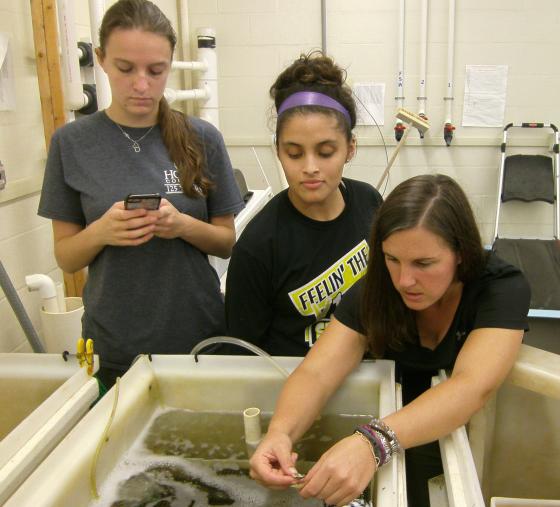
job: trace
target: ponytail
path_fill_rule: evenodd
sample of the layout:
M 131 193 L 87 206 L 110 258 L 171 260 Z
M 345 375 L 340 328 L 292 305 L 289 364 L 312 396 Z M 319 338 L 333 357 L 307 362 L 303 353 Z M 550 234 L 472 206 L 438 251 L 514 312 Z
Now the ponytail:
M 189 121 L 182 113 L 171 109 L 166 99 L 162 97 L 159 104 L 158 120 L 163 140 L 172 161 L 176 166 L 183 191 L 188 197 L 206 197 L 213 184 L 204 174 L 204 167 L 205 163 L 202 144 L 198 135 Z

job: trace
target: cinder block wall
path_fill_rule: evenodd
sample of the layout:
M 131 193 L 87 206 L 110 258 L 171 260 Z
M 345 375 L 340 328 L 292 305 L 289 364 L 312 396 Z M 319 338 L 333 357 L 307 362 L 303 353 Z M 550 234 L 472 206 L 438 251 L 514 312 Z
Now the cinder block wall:
M 466 64 L 509 65 L 505 122 L 538 121 L 560 123 L 560 71 L 555 59 L 559 50 L 560 6 L 557 0 L 542 0 L 537 3 L 527 0 L 457 1 L 453 120 L 457 128 L 452 145 L 446 148 L 443 139 L 444 103 L 447 75 L 447 0 L 429 0 L 426 110 L 432 127 L 422 142 L 413 131 L 393 168 L 385 193 L 403 179 L 424 172 L 443 172 L 459 180 L 472 201 L 485 243 L 490 243 L 493 229 L 502 129 L 461 127 Z M 279 72 L 301 53 L 321 47 L 320 0 L 155 0 L 177 27 L 181 26 L 178 6 L 186 4 L 190 41 L 180 41 L 176 56 L 179 60 L 191 50 L 191 59 L 196 59 L 196 28 L 209 27 L 216 29 L 219 78 L 220 126 L 235 166 L 243 170 L 251 188 L 263 188 L 267 179 L 276 191 L 280 188 L 280 177 L 271 146 L 272 135 L 268 89 Z M 36 216 L 41 176 L 46 156 L 35 67 L 29 2 L 0 1 L 0 31 L 11 35 L 16 91 L 16 111 L 0 112 L 0 157 L 6 168 L 10 191 L 0 191 L 0 258 L 35 324 L 40 330 L 38 314 L 39 297 L 25 288 L 24 275 L 38 272 L 62 279 L 53 257 L 50 222 Z M 327 52 L 347 70 L 349 82 L 385 83 L 385 126 L 357 128 L 358 155 L 347 167 L 347 176 L 376 184 L 387 162 L 383 136 L 390 156 L 395 144 L 393 131 L 396 87 L 398 16 L 398 1 L 381 0 L 330 0 L 327 4 Z M 405 108 L 417 111 L 420 25 L 420 1 L 406 1 Z M 551 235 L 553 215 L 549 206 L 538 204 L 531 213 L 514 204 L 504 216 L 502 233 L 532 236 Z M 29 346 L 5 298 L 0 294 L 0 352 L 29 351 Z M 551 139 L 546 132 L 513 131 L 510 140 L 511 152 L 546 153 Z M 79 38 L 89 38 L 89 20 L 86 2 L 75 2 Z M 174 72 L 169 85 L 180 88 L 184 82 L 196 84 L 196 74 Z M 266 177 L 261 173 L 254 152 L 265 170 Z M 196 111 L 190 104 L 184 109 Z

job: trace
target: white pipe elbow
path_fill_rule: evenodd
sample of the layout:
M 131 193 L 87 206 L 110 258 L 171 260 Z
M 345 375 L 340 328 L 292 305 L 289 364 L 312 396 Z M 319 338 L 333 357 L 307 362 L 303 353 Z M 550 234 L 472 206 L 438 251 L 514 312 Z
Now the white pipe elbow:
M 77 111 L 89 105 L 90 100 L 88 96 L 83 92 L 82 83 L 80 82 L 74 85 L 70 83 L 66 84 L 69 87 L 68 92 L 68 98 L 65 102 L 66 107 L 71 111 Z
M 41 298 L 47 298 L 56 297 L 57 295 L 56 287 L 54 282 L 49 276 L 42 274 L 34 274 L 25 276 L 25 281 L 29 291 L 39 291 Z
M 25 281 L 29 291 L 39 291 L 40 296 L 43 301 L 43 306 L 45 311 L 54 313 L 58 312 L 57 291 L 55 283 L 49 276 L 42 274 L 34 274 L 25 276 Z

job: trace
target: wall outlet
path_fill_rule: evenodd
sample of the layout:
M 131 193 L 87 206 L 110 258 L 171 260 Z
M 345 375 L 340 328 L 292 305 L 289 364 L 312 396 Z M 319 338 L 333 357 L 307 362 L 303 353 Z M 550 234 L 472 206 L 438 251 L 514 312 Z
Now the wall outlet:
M 4 189 L 6 185 L 6 177 L 5 170 L 3 166 L 1 160 L 0 162 L 0 190 Z

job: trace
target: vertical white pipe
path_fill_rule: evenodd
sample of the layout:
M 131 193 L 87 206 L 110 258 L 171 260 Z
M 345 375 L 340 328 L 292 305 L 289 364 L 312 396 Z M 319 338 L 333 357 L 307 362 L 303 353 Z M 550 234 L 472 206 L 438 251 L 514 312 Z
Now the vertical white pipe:
M 327 53 L 327 11 L 326 0 L 321 0 L 321 43 L 322 53 L 326 55 Z
M 57 300 L 55 295 L 55 297 L 53 298 L 44 298 L 42 301 L 42 308 L 45 312 L 54 313 L 59 313 L 59 309 Z
M 244 410 L 243 414 L 245 438 L 246 447 L 249 458 L 251 457 L 262 438 L 262 434 L 260 418 L 260 408 L 251 407 Z
M 560 155 L 557 149 L 554 150 L 555 154 L 555 160 L 556 194 L 556 202 L 555 231 L 555 239 L 560 240 L 560 205 L 559 201 L 560 197 Z M 559 145 L 559 133 L 556 129 L 554 132 L 554 144 L 557 148 Z
M 501 158 L 498 187 L 499 186 L 497 195 L 496 206 L 495 224 L 493 237 L 492 240 L 492 244 L 498 239 L 499 225 L 499 220 L 501 204 L 501 199 L 503 188 L 503 174 L 505 163 L 505 158 L 506 156 L 505 149 L 507 142 L 507 126 L 503 132 L 503 136 L 501 152 Z
M 76 110 L 81 108 L 86 105 L 88 100 L 83 91 L 80 72 L 78 55 L 76 50 L 77 46 L 77 40 L 75 28 L 75 21 L 72 0 L 57 0 L 57 8 L 60 44 L 61 48 L 61 65 L 64 78 L 64 91 L 65 107 L 70 110 Z
M 404 62 L 405 40 L 405 0 L 400 0 L 399 11 L 398 49 L 398 61 L 397 84 L 396 104 L 398 109 L 402 108 L 404 104 Z M 398 123 L 402 123 L 399 119 Z
M 280 190 L 283 190 L 289 188 L 289 185 L 287 181 L 283 167 L 278 157 L 278 152 L 276 144 L 276 136 L 272 134 L 271 139 L 271 148 L 276 165 L 277 173 L 280 186 Z
M 64 285 L 62 282 L 58 282 L 57 284 L 56 282 L 56 292 L 57 298 L 58 312 L 63 313 L 67 312 L 66 311 L 66 302 L 64 290 Z
M 188 4 L 188 0 L 179 0 L 180 27 L 181 47 L 182 52 L 181 55 L 183 61 L 190 61 L 191 59 L 190 33 L 189 16 Z
M 444 98 L 445 102 L 445 123 L 452 124 L 452 107 L 454 98 L 453 95 L 453 85 L 454 63 L 454 40 L 455 18 L 455 8 L 456 0 L 449 0 L 448 33 L 447 74 L 447 85 L 446 90 L 447 94 Z
M 395 98 L 397 110 L 403 108 L 404 104 L 404 63 L 405 41 L 405 0 L 400 0 L 399 7 L 398 47 L 398 59 L 397 82 L 397 90 Z M 405 125 L 400 119 L 397 119 L 394 129 L 396 141 L 400 141 L 404 133 Z
M 206 71 L 200 72 L 199 77 L 198 88 L 202 89 L 207 88 L 210 97 L 199 107 L 199 116 L 208 121 L 219 129 L 219 123 L 217 67 L 217 57 L 215 48 L 216 40 L 215 30 L 210 28 L 201 28 L 197 30 L 198 50 L 198 60 L 206 63 L 207 67 Z
M 107 75 L 100 66 L 95 53 L 94 56 L 94 65 L 93 69 L 96 86 L 96 90 L 98 109 L 102 110 L 110 106 L 111 100 L 111 91 Z M 90 28 L 92 45 L 94 50 L 99 47 L 99 30 L 105 10 L 105 0 L 89 0 Z
M 179 20 L 179 30 L 181 49 L 181 59 L 184 61 L 191 61 L 192 57 L 190 35 L 189 11 L 188 4 L 188 0 L 178 0 L 178 6 L 180 19 Z M 193 80 L 190 72 L 182 72 L 182 89 L 189 89 L 193 88 Z M 184 111 L 188 114 L 193 114 L 194 108 L 192 102 L 187 102 Z
M 428 24 L 428 0 L 422 0 L 421 9 L 421 26 L 420 55 L 419 86 L 419 94 L 418 99 L 419 109 L 418 111 L 420 115 L 425 115 L 426 105 L 426 74 L 427 52 Z

